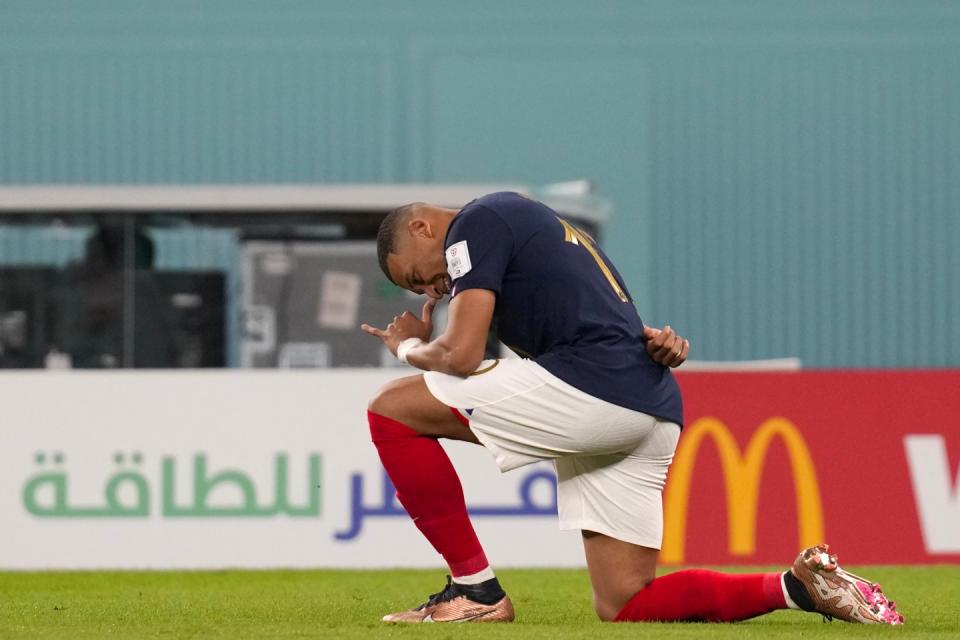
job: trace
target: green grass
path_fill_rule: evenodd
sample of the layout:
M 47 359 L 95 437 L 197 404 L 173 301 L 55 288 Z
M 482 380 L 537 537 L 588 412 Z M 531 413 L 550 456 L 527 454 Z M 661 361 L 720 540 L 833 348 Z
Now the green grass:
M 853 568 L 857 572 L 882 583 L 908 618 L 903 628 L 855 626 L 838 622 L 823 624 L 819 616 L 785 611 L 737 624 L 602 624 L 593 615 L 586 572 L 574 570 L 503 570 L 498 574 L 517 607 L 518 619 L 514 625 L 414 625 L 393 628 L 378 621 L 384 613 L 417 605 L 428 593 L 441 589 L 444 575 L 436 571 L 272 571 L 0 573 L 0 638 L 91 638 L 114 637 L 143 638 L 519 638 L 738 638 L 804 637 L 817 638 L 852 637 L 960 637 L 960 566 Z

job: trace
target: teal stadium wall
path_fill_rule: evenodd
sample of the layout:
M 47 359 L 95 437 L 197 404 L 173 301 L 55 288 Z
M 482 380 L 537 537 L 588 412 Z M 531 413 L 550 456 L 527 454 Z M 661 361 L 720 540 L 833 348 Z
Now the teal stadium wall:
M 516 181 L 533 184 L 587 176 L 617 207 L 604 244 L 628 280 L 646 322 L 674 324 L 692 339 L 699 359 L 729 359 L 798 356 L 810 367 L 960 366 L 960 220 L 960 4 L 948 1 L 770 1 L 546 2 L 248 1 L 8 0 L 0 4 L 0 183 L 177 183 L 449 181 Z M 0 254 L 13 251 L 0 237 Z

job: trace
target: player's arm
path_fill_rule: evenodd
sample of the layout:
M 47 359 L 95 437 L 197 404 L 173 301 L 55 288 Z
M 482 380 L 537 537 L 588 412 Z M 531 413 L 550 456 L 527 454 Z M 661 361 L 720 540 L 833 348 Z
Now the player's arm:
M 448 311 L 448 325 L 442 336 L 432 339 L 432 312 L 436 301 L 427 301 L 420 318 L 409 312 L 397 317 L 384 331 L 363 324 L 363 330 L 379 337 L 398 358 L 421 369 L 465 377 L 473 373 L 482 361 L 498 294 L 514 252 L 515 242 L 513 230 L 498 213 L 483 206 L 465 207 L 448 230 L 444 256 L 453 294 Z M 429 287 L 426 293 L 439 296 L 435 287 Z M 412 285 L 407 289 L 416 290 Z
M 476 288 L 460 292 L 451 301 L 448 311 L 448 325 L 443 334 L 432 340 L 432 313 L 437 301 L 433 299 L 426 301 L 420 319 L 408 311 L 397 317 L 383 330 L 364 324 L 361 328 L 366 332 L 379 337 L 395 356 L 404 341 L 412 339 L 413 346 L 405 347 L 404 354 L 408 363 L 423 370 L 436 371 L 464 377 L 475 371 L 482 361 L 497 296 L 491 290 Z
M 412 348 L 407 354 L 407 363 L 424 370 L 435 371 L 466 377 L 476 370 L 483 360 L 488 335 L 496 300 L 495 293 L 486 289 L 470 289 L 459 293 L 451 300 L 448 310 L 448 323 L 445 332 L 433 340 Z

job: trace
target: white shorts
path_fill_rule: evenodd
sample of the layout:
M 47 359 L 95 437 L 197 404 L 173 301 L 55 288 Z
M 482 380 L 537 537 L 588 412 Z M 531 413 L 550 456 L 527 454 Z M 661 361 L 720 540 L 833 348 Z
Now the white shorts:
M 663 520 L 661 495 L 680 433 L 679 425 L 598 399 L 567 384 L 530 359 L 486 360 L 468 379 L 429 371 L 423 376 L 430 393 L 441 402 L 469 416 L 469 426 L 483 445 L 491 451 L 502 472 L 539 461 L 554 460 L 558 483 L 557 493 L 560 528 L 589 530 L 638 545 L 659 549 L 662 541 Z

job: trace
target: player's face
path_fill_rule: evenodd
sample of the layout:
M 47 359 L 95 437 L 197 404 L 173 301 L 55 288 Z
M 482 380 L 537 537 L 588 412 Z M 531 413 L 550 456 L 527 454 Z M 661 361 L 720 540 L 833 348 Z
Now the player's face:
M 443 251 L 443 239 L 436 237 L 418 237 L 414 236 L 399 245 L 397 253 L 391 253 L 387 260 L 392 280 L 399 286 L 419 294 L 424 294 L 437 300 L 450 292 L 451 284 Z

